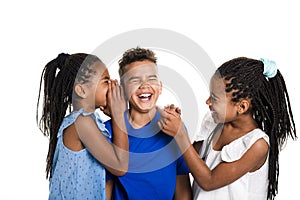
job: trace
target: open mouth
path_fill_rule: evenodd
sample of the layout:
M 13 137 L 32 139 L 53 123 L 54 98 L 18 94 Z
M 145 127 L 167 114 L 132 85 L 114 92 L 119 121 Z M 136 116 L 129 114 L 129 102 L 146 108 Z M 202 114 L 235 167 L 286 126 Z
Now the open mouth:
M 151 99 L 152 95 L 153 94 L 147 93 L 143 93 L 139 95 L 138 96 L 138 97 L 141 101 L 146 102 L 144 101 L 149 101 Z

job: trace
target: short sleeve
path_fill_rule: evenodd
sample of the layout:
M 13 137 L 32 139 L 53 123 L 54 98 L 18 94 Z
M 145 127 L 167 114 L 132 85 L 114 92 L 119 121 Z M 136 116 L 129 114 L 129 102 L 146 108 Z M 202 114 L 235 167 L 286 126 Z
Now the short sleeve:
M 238 139 L 223 147 L 222 151 L 221 152 L 221 159 L 226 162 L 232 162 L 240 159 L 249 148 L 258 140 L 262 138 L 269 144 L 269 139 L 268 137 L 262 130 L 258 129 L 254 129 L 254 130 L 250 132 L 244 136 Z
M 104 123 L 100 117 L 99 113 L 96 112 L 86 113 L 83 112 L 82 115 L 85 116 L 91 116 L 94 120 L 96 122 L 97 126 L 102 133 L 102 134 L 108 138 L 111 138 L 111 133 L 110 135 L 109 129 L 108 131 Z

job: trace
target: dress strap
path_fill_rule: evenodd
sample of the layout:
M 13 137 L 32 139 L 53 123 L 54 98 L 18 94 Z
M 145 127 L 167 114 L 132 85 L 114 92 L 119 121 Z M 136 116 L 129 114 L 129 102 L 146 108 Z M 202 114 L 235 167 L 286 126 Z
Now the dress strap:
M 222 126 L 224 125 L 221 123 L 217 125 L 209 135 L 205 142 L 206 144 L 202 158 L 205 161 L 211 147 L 212 140 L 218 129 Z

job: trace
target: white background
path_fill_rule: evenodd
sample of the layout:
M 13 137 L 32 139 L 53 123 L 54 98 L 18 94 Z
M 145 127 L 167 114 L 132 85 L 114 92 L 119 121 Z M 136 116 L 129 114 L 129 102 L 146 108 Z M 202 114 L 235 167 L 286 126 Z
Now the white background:
M 275 60 L 286 80 L 296 124 L 299 123 L 299 104 L 300 100 L 297 94 L 299 83 L 299 75 L 295 72 L 299 66 L 299 54 L 300 38 L 299 24 L 300 14 L 298 4 L 294 1 L 222 1 L 160 1 L 156 0 L 148 1 L 70 1 L 28 1 L 0 1 L 0 18 L 1 92 L 1 135 L 0 156 L 1 160 L 0 171 L 0 199 L 38 199 L 47 199 L 48 191 L 48 182 L 45 178 L 45 161 L 48 145 L 48 141 L 37 128 L 35 120 L 35 112 L 40 76 L 42 69 L 47 62 L 54 58 L 61 52 L 71 53 L 84 52 L 91 53 L 98 45 L 116 35 L 128 31 L 141 28 L 158 28 L 167 29 L 181 33 L 198 43 L 208 54 L 217 66 L 230 59 L 239 56 L 245 56 L 255 58 L 263 57 Z M 300 167 L 298 154 L 300 149 L 299 140 L 295 142 L 291 140 L 280 155 L 280 168 L 279 193 L 276 199 L 296 199 L 299 193 Z

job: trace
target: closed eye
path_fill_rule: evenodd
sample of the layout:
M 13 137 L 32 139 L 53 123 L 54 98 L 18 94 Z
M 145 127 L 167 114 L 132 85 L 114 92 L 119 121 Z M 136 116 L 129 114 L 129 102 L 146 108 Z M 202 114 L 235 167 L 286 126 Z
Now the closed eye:
M 157 82 L 158 81 L 158 77 L 156 75 L 152 75 L 148 77 L 148 81 L 153 82 Z
M 218 98 L 213 94 L 211 94 L 210 97 L 212 102 L 216 102 Z
M 102 83 L 107 84 L 109 83 L 110 79 L 109 78 L 105 78 L 101 80 Z
M 139 83 L 140 81 L 141 80 L 137 78 L 133 78 L 129 80 L 131 84 L 132 83 Z

